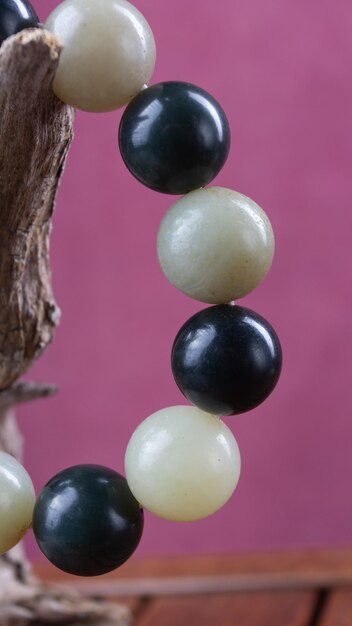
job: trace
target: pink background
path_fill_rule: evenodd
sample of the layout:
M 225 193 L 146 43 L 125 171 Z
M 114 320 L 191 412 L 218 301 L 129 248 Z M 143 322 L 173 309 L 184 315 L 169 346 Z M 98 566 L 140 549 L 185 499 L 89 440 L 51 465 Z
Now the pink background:
M 215 183 L 235 189 L 255 199 L 268 212 L 277 237 L 276 257 L 268 278 L 243 303 L 263 314 L 273 324 L 282 340 L 285 359 L 281 382 L 266 403 L 249 414 L 225 419 L 239 441 L 243 463 L 242 479 L 234 496 L 219 514 L 199 523 L 179 524 L 162 521 L 148 514 L 139 554 L 230 551 L 351 543 L 352 535 L 351 304 L 351 144 L 352 140 L 351 31 L 351 0 L 168 0 L 135 0 L 154 30 L 159 55 L 153 82 L 172 79 L 191 81 L 210 91 L 226 109 L 232 130 L 232 154 Z M 52 242 L 52 258 L 55 293 L 64 315 L 53 344 L 29 376 L 59 384 L 61 391 L 57 397 L 21 408 L 18 418 L 26 438 L 25 462 L 38 490 L 56 472 L 69 465 L 85 462 L 101 463 L 123 471 L 124 450 L 134 429 L 147 415 L 165 406 L 186 403 L 173 382 L 169 361 L 172 340 L 185 319 L 203 307 L 170 287 L 156 261 L 155 242 L 159 221 L 175 198 L 151 192 L 135 181 L 122 165 L 116 138 L 120 112 L 101 115 L 78 113 L 73 144 L 58 199 Z M 55 0 L 33 0 L 42 19 L 58 4 Z M 32 558 L 41 559 L 39 550 L 31 545 Z

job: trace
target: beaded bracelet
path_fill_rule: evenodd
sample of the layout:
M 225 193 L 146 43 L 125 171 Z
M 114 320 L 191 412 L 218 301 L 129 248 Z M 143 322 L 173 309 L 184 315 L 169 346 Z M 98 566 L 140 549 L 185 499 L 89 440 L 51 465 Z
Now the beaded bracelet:
M 65 469 L 47 483 L 36 500 L 32 482 L 24 467 L 10 455 L 0 451 L 0 554 L 12 548 L 32 525 L 39 548 L 54 565 L 72 574 L 89 576 L 103 574 L 123 564 L 136 549 L 143 531 L 143 507 L 162 518 L 179 521 L 193 521 L 212 515 L 230 498 L 238 482 L 241 462 L 238 446 L 232 432 L 217 416 L 238 414 L 253 409 L 266 399 L 277 383 L 281 371 L 282 355 L 279 339 L 270 324 L 258 314 L 233 302 L 254 289 L 269 271 L 274 251 L 274 237 L 269 219 L 257 204 L 240 193 L 219 187 L 207 187 L 224 165 L 230 149 L 230 132 L 226 115 L 215 99 L 200 87 L 184 82 L 164 82 L 147 88 L 155 63 L 155 44 L 151 28 L 138 10 L 125 0 L 65 0 L 50 15 L 44 26 L 64 42 L 64 46 L 53 85 L 54 92 L 65 103 L 87 111 L 108 111 L 127 105 L 119 127 L 119 146 L 123 160 L 134 177 L 153 190 L 182 196 L 168 211 L 161 222 L 157 242 L 157 252 L 161 267 L 168 280 L 182 292 L 196 300 L 213 305 L 193 315 L 178 332 L 173 345 L 171 359 L 173 375 L 180 390 L 193 406 L 174 406 L 156 412 L 141 423 L 128 444 L 125 460 L 126 478 L 111 469 L 97 465 L 79 465 Z M 3 0 L 0 6 L 0 41 L 24 28 L 39 26 L 39 19 L 27 0 Z

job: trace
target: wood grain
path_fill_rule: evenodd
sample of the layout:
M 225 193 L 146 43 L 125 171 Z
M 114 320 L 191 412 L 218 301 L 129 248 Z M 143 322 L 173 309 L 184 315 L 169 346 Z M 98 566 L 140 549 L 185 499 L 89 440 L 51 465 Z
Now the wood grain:
M 290 592 L 278 593 L 260 593 L 235 595 L 225 594 L 156 599 L 148 606 L 136 622 L 135 626 L 276 626 L 307 626 L 314 611 L 316 596 L 313 592 Z
M 54 36 L 42 29 L 27 29 L 6 40 L 0 48 L 0 241 L 1 248 L 0 261 L 0 389 L 6 389 L 26 371 L 51 341 L 60 313 L 53 297 L 49 259 L 49 238 L 55 196 L 73 134 L 73 109 L 59 101 L 52 92 L 51 85 L 57 67 L 62 46 Z
M 309 550 L 258 554 L 193 556 L 151 559 L 135 558 L 119 570 L 100 579 L 86 581 L 69 577 L 50 566 L 40 565 L 35 570 L 63 585 L 72 580 L 81 591 L 111 598 L 112 594 L 120 599 L 122 593 L 127 591 L 129 599 L 127 603 L 135 615 L 135 626 L 233 626 L 352 626 L 352 548 Z
M 83 592 L 105 596 L 114 595 L 129 595 L 134 596 L 184 594 L 217 592 L 273 590 L 286 589 L 315 589 L 352 584 L 352 548 L 351 549 L 313 550 L 256 554 L 240 554 L 231 556 L 217 555 L 173 558 L 150 559 L 134 558 L 118 570 L 99 579 L 78 580 L 75 585 Z M 49 565 L 39 565 L 35 568 L 39 575 L 48 576 L 59 582 L 64 582 L 66 578 Z
M 352 588 L 341 588 L 329 594 L 325 610 L 319 623 L 319 626 L 352 626 Z

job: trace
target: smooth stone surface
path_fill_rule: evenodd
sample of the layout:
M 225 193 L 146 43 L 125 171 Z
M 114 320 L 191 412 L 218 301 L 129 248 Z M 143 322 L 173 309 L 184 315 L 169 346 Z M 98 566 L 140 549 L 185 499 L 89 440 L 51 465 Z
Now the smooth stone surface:
M 156 52 L 153 34 L 143 15 L 131 4 L 125 0 L 65 0 L 50 15 L 44 25 L 46 29 L 54 33 L 65 44 L 53 85 L 54 92 L 63 101 L 80 109 L 94 112 L 109 111 L 125 105 L 138 93 L 149 80 L 154 69 Z
M 216 176 L 226 161 L 230 146 L 230 132 L 228 122 L 224 112 L 216 100 L 208 93 L 199 87 L 189 83 L 175 81 L 159 83 L 142 91 L 127 107 L 122 117 L 119 130 L 119 145 L 124 162 L 132 174 L 142 183 L 154 190 L 172 194 L 182 194 L 207 184 Z
M 274 235 L 269 219 L 263 210 L 253 201 L 240 193 L 221 187 L 212 187 L 191 192 L 176 202 L 165 215 L 160 226 L 157 243 L 158 258 L 162 269 L 168 280 L 185 294 L 195 299 L 212 304 L 228 303 L 246 295 L 254 289 L 266 275 L 271 265 L 274 253 Z
M 51 479 L 41 492 L 36 503 L 33 518 L 33 529 L 38 545 L 47 558 L 57 567 L 68 573 L 83 576 L 93 576 L 106 573 L 120 566 L 132 555 L 139 543 L 143 529 L 143 512 L 130 491 L 125 478 L 109 468 L 97 465 L 78 465 L 64 470 Z
M 27 28 L 38 27 L 39 19 L 31 4 L 26 0 L 1 0 L 0 5 L 0 45 L 8 37 Z
M 0 451 L 0 554 L 5 553 L 17 544 L 23 537 L 27 530 L 31 527 L 33 510 L 35 502 L 35 494 L 33 484 L 31 479 L 24 467 L 12 456 L 4 452 Z
M 211 515 L 223 506 L 231 496 L 239 479 L 241 462 L 237 442 L 229 429 L 221 420 L 194 407 L 186 406 L 173 406 L 156 412 L 143 421 L 134 433 L 127 447 L 125 461 L 126 476 L 131 490 L 144 507 L 156 515 L 166 519 L 177 521 L 194 521 Z
M 183 326 L 176 337 L 172 350 L 172 369 L 175 380 L 180 389 L 187 399 L 201 409 L 219 415 L 228 415 L 241 413 L 253 409 L 265 400 L 273 390 L 279 378 L 282 364 L 282 353 L 279 340 L 273 328 L 264 318 L 247 308 L 230 305 L 218 305 L 203 310 L 191 317 Z

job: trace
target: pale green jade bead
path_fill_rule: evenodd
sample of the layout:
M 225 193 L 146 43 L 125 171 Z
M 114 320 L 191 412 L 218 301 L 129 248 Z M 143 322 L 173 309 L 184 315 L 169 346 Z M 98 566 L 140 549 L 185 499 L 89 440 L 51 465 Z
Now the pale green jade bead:
M 211 304 L 227 303 L 247 295 L 260 283 L 270 268 L 274 253 L 274 235 L 269 219 L 263 210 L 253 201 L 240 193 L 221 187 L 210 187 L 194 191 L 184 196 L 173 205 L 164 216 L 159 229 L 157 244 L 158 256 L 161 267 L 168 280 L 178 289 L 192 298 Z
M 80 109 L 93 112 L 111 111 L 128 103 L 144 86 L 149 80 L 154 69 L 156 53 L 154 37 L 149 25 L 141 13 L 131 4 L 125 0 L 65 0 L 53 11 L 45 22 L 44 27 L 62 41 L 64 45 L 53 85 L 54 94 L 64 102 Z
M 159 517 L 176 521 L 195 521 L 206 517 L 214 513 L 224 505 L 233 493 L 239 479 L 241 463 L 238 445 L 231 431 L 218 417 L 208 414 L 193 406 L 174 406 L 157 411 L 142 422 L 132 436 L 127 447 L 125 459 L 125 471 L 128 484 L 133 494 L 141 505 Z
M 16 545 L 22 538 L 28 529 L 31 527 L 33 510 L 35 502 L 35 493 L 32 481 L 24 467 L 12 456 L 4 452 L 0 451 L 0 554 L 2 554 Z

